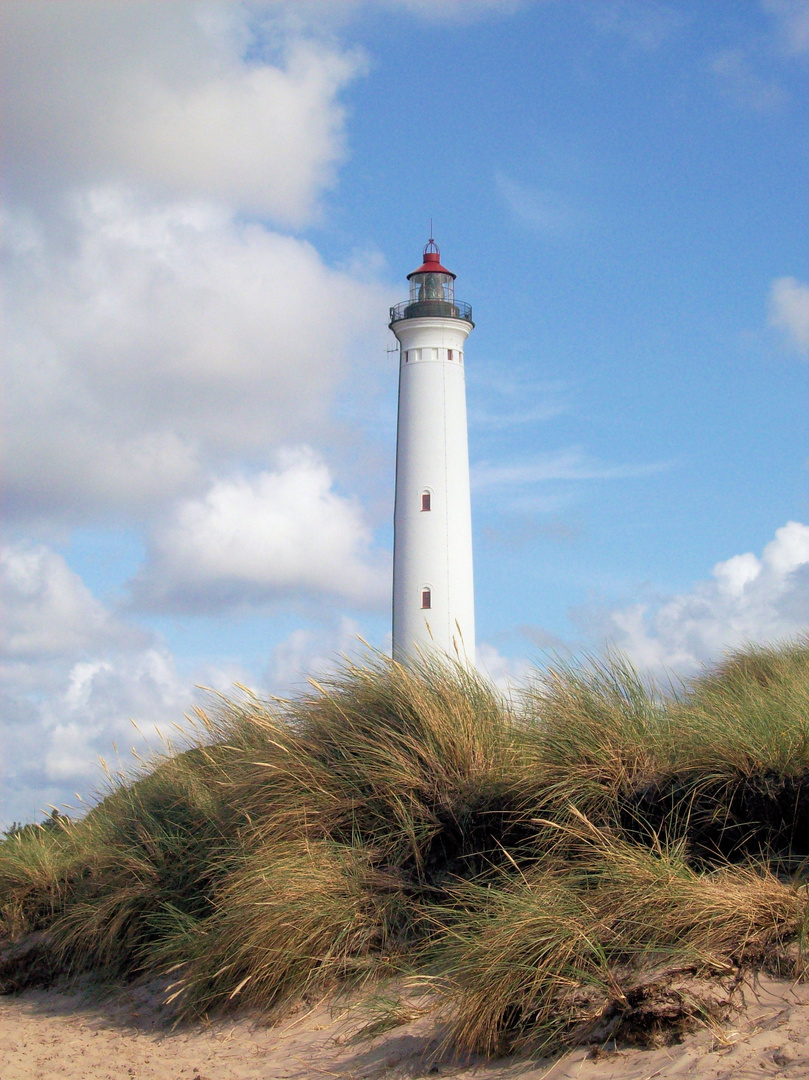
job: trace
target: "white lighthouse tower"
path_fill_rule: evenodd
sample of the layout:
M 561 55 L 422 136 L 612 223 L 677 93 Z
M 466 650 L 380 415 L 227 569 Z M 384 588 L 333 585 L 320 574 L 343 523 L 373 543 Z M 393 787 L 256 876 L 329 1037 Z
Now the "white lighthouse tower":
M 410 298 L 390 309 L 390 327 L 400 343 L 400 361 L 394 529 L 393 605 L 393 658 L 400 661 L 437 650 L 473 666 L 475 658 L 474 598 L 464 354 L 464 344 L 474 325 L 470 305 L 454 299 L 455 275 L 441 264 L 439 249 L 431 237 L 424 250 L 422 265 L 409 274 Z

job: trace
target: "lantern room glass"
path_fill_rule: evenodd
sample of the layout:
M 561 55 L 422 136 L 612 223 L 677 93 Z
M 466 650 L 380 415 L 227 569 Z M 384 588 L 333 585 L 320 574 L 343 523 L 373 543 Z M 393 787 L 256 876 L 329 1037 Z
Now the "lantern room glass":
M 431 272 L 413 274 L 410 279 L 410 303 L 434 300 L 454 303 L 454 280 L 451 274 Z

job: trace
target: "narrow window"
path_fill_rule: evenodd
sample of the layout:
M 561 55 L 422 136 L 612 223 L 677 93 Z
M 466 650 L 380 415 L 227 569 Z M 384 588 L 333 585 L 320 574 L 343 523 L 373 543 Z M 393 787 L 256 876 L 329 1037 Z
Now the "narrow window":
M 406 349 L 404 352 L 404 362 L 407 363 L 408 363 L 408 352 Z
M 431 609 L 431 591 L 428 587 L 422 590 L 422 603 L 421 605 L 422 609 Z
M 431 493 L 428 491 L 423 491 L 421 495 L 421 508 L 422 512 L 429 511 L 431 510 Z
M 448 359 L 451 363 L 452 362 L 454 358 L 452 349 L 448 349 Z

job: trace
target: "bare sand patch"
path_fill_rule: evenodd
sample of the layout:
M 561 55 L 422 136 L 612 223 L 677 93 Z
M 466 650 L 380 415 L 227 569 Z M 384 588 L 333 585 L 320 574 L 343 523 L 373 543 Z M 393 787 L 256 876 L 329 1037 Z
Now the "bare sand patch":
M 424 1017 L 360 1044 L 351 1040 L 351 1015 L 323 1004 L 296 1012 L 273 1027 L 255 1018 L 243 1017 L 170 1029 L 155 984 L 140 984 L 103 995 L 89 985 L 29 991 L 0 999 L 0 1080 L 202 1080 L 374 1080 L 444 1076 L 465 1080 L 659 1080 L 686 1077 L 713 1080 L 774 1076 L 801 1078 L 809 1076 L 809 987 L 764 976 L 748 979 L 741 989 L 743 1011 L 722 1026 L 697 1029 L 679 1044 L 654 1048 L 581 1048 L 557 1059 L 462 1060 L 437 1053 L 438 1039 L 434 1022 Z

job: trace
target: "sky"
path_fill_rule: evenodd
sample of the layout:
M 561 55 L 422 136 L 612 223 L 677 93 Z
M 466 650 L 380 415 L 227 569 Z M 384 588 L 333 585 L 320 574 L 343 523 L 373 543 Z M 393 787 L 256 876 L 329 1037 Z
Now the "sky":
M 397 367 L 387 308 L 404 298 L 431 228 L 476 323 L 466 351 L 479 668 L 499 684 L 522 680 L 535 664 L 616 649 L 654 679 L 686 678 L 740 645 L 790 639 L 809 630 L 809 212 L 809 5 L 803 0 L 339 0 L 288 3 L 2 0 L 3 465 L 2 778 L 0 828 L 91 799 L 106 785 L 99 757 L 115 772 L 187 727 L 183 716 L 239 683 L 261 695 L 292 694 L 344 656 L 389 649 Z

